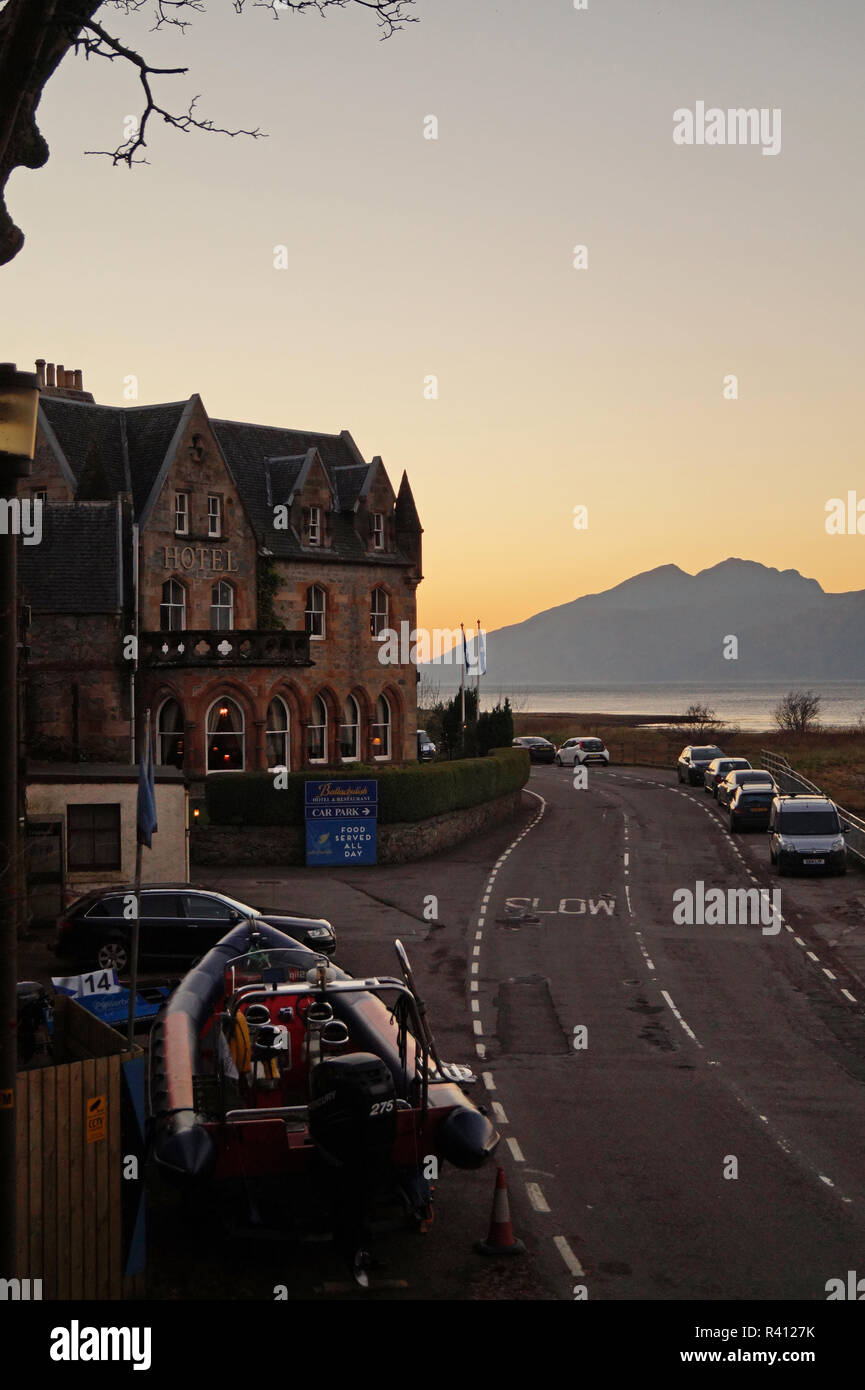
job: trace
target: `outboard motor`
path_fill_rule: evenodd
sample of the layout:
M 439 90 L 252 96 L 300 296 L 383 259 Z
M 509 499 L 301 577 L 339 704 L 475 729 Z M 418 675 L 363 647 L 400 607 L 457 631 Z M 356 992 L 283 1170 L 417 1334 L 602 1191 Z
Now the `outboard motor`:
M 378 1168 L 389 1164 L 396 1133 L 396 1098 L 393 1077 L 383 1060 L 371 1053 L 360 1052 L 342 1056 L 327 1057 L 317 1064 L 310 1077 L 309 1126 L 311 1139 L 328 1163 L 357 1170 L 371 1166 Z
M 335 1239 L 351 1265 L 356 1279 L 365 1287 L 365 1247 L 368 1242 L 367 1218 L 377 1193 L 387 1184 L 392 1172 L 392 1158 L 397 1126 L 397 1104 L 393 1077 L 387 1065 L 372 1053 L 359 1052 L 343 1056 L 330 1056 L 319 1062 L 310 1074 L 309 1129 L 312 1140 L 328 1168 L 327 1180 L 332 1206 Z

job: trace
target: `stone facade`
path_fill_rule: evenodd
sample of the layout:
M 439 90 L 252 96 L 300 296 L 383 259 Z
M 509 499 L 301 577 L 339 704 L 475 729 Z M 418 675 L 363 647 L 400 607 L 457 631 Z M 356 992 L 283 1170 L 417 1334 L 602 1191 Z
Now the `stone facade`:
M 131 760 L 133 714 L 151 710 L 156 763 L 175 764 L 195 780 L 216 769 L 322 766 L 337 768 L 355 761 L 416 759 L 416 667 L 380 663 L 380 627 L 416 623 L 416 589 L 421 577 L 420 527 L 406 476 L 396 494 L 380 459 L 365 462 L 348 434 L 320 435 L 210 419 L 199 396 L 166 406 L 119 408 L 97 406 L 83 390 L 44 388 L 35 461 L 20 494 L 44 497 L 45 533 L 40 547 L 19 548 L 21 597 L 28 617 L 23 668 L 25 741 L 40 755 Z

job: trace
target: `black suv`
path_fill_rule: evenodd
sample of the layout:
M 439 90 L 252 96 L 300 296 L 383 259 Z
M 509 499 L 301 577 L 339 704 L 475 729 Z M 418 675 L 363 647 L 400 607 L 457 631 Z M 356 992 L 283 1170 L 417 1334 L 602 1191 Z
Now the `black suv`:
M 543 737 L 531 736 L 520 736 L 513 739 L 512 746 L 516 748 L 524 748 L 529 754 L 531 762 L 553 763 L 556 755 L 556 749 L 553 743 Z
M 234 926 L 244 920 L 260 918 L 315 951 L 331 956 L 336 950 L 336 934 L 327 920 L 267 914 L 218 892 L 196 888 L 188 884 L 151 884 L 141 887 L 139 958 L 181 958 L 189 963 L 202 956 Z M 132 920 L 134 912 L 134 885 L 120 885 L 93 891 L 78 899 L 58 920 L 58 935 L 55 951 L 58 956 L 68 956 L 103 969 L 113 968 L 121 975 L 129 969 Z
M 679 783 L 686 782 L 691 785 L 703 785 L 705 771 L 713 760 L 724 756 L 723 752 L 716 745 L 709 746 L 687 745 L 678 758 L 677 770 Z

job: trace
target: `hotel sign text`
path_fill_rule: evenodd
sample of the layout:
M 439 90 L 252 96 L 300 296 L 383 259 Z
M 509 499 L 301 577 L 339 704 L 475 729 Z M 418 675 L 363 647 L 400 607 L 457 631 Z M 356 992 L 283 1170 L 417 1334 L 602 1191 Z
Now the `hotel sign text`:
M 236 572 L 238 568 L 230 549 L 198 546 L 175 546 L 162 546 L 164 553 L 163 568 L 190 570 L 194 568 L 208 568 L 215 572 Z

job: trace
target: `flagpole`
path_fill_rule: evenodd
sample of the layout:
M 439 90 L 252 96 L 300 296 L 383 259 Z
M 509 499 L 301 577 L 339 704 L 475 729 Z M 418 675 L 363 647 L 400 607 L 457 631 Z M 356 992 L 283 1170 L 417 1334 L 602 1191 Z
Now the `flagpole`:
M 130 1051 L 134 1046 L 134 1023 L 137 998 L 138 966 L 140 931 L 140 899 L 142 868 L 142 852 L 143 844 L 140 824 L 137 816 L 136 825 L 136 851 L 134 893 L 135 915 L 133 919 L 131 939 L 131 969 L 127 1031 L 127 1044 Z M 141 777 L 141 765 L 146 762 L 150 769 L 150 708 L 145 709 L 145 748 L 140 754 L 139 773 L 139 784 Z
M 481 623 L 479 618 L 477 624 L 476 653 L 477 675 L 477 683 L 476 688 L 477 692 L 476 717 L 480 717 L 480 688 L 481 666 Z
M 465 733 L 465 725 L 466 721 L 465 712 L 465 682 L 466 650 L 465 641 L 464 624 L 460 623 L 463 641 L 463 660 L 461 664 L 461 743 L 460 752 L 464 755 Z

